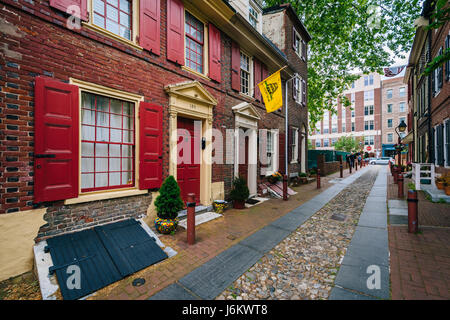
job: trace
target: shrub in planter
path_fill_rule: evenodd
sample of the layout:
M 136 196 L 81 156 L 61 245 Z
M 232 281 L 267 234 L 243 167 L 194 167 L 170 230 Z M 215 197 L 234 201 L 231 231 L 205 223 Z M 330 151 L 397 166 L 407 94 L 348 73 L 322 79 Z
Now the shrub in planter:
M 307 174 L 303 172 L 299 172 L 298 174 L 300 182 L 303 184 L 307 183 Z
M 175 230 L 178 224 L 178 212 L 184 208 L 184 204 L 180 196 L 180 189 L 177 182 L 173 176 L 168 176 L 165 180 L 161 186 L 158 196 L 155 201 L 155 205 L 157 212 L 157 217 L 155 220 L 155 227 L 158 232 L 165 234 L 169 234 Z
M 248 198 L 250 194 L 249 195 L 249 190 L 247 185 L 247 181 L 244 178 L 240 177 L 239 178 L 235 178 L 233 181 L 233 187 L 230 193 L 230 197 L 233 201 L 233 207 L 237 209 L 241 209 L 245 208 L 245 202 Z

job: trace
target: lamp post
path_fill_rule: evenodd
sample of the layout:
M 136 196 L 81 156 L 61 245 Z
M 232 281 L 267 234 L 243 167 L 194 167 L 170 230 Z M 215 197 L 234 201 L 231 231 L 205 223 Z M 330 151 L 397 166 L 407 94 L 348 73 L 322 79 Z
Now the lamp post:
M 396 147 L 398 155 L 398 167 L 401 168 L 401 153 L 403 144 L 401 142 L 402 137 L 401 134 L 405 132 L 407 128 L 407 127 L 406 123 L 402 120 L 399 125 L 395 128 L 395 130 L 398 136 L 398 143 Z

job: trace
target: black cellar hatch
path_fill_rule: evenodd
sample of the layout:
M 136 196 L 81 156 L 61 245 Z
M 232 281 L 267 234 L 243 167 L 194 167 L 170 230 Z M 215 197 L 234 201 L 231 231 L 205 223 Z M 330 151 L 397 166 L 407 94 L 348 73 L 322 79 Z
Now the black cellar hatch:
M 140 270 L 167 258 L 167 254 L 158 246 L 155 240 L 141 227 L 139 222 L 132 219 L 95 227 L 91 229 L 55 237 L 47 240 L 46 252 L 50 252 L 54 265 L 48 269 L 51 274 L 55 271 L 63 298 L 67 300 L 77 299 L 87 295 Z M 74 265 L 80 268 L 79 288 L 73 286 L 75 277 Z

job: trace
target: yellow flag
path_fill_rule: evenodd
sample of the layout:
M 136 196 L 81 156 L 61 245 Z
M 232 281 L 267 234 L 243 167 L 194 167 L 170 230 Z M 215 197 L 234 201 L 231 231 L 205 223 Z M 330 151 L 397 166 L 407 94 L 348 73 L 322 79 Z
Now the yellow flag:
M 260 83 L 258 85 L 264 101 L 266 107 L 266 111 L 269 113 L 277 110 L 282 107 L 283 103 L 282 92 L 281 78 L 280 73 L 281 69 L 265 79 Z

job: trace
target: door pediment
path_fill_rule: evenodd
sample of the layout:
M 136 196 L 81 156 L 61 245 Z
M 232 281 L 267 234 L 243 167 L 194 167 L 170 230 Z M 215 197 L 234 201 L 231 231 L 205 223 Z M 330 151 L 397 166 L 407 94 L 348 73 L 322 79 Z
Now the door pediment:
M 171 85 L 169 85 L 164 88 L 165 92 L 168 93 L 170 99 L 169 104 L 172 105 L 177 105 L 176 101 L 181 100 L 186 100 L 196 104 L 207 105 L 211 107 L 217 105 L 218 101 L 214 97 L 214 96 L 207 91 L 198 81 L 189 81 Z
M 260 115 L 256 109 L 252 104 L 244 102 L 233 107 L 232 109 L 234 113 L 239 115 L 239 116 L 257 121 L 261 119 Z

